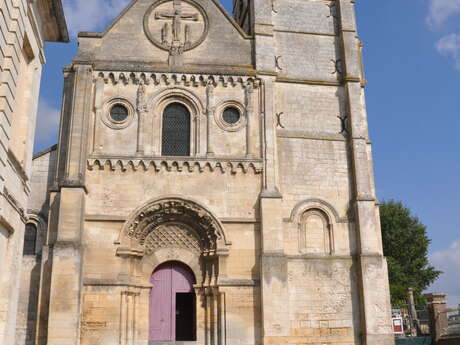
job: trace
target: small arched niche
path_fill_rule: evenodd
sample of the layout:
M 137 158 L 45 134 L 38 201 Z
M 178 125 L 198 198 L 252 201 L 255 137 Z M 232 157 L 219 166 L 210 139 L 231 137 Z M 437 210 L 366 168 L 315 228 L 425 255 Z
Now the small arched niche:
M 302 254 L 323 255 L 331 255 L 333 252 L 332 226 L 328 216 L 324 211 L 316 208 L 306 210 L 301 216 L 299 224 L 299 250 Z

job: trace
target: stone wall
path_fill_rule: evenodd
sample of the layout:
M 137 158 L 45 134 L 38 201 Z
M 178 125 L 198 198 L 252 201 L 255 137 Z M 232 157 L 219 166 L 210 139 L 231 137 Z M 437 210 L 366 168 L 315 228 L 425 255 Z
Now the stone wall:
M 31 188 L 31 194 L 28 206 L 29 212 L 40 215 L 45 219 L 47 218 L 49 209 L 49 190 L 52 186 L 55 180 L 57 157 L 57 144 L 47 149 L 34 155 L 32 163 L 33 169 L 30 180 Z
M 0 342 L 14 344 L 14 338 L 21 264 L 22 245 L 24 233 L 24 225 L 27 220 L 27 205 L 30 194 L 30 176 L 35 127 L 41 73 L 44 62 L 44 41 L 68 41 L 67 31 L 60 1 L 47 1 L 5 0 L 0 3 L 0 78 L 1 82 L 0 95 L 0 174 L 0 221 L 7 234 L 0 235 L 0 246 L 3 258 L 0 270 Z
M 49 213 L 49 190 L 53 183 L 56 166 L 57 147 L 54 146 L 35 155 L 32 162 L 33 169 L 30 180 L 31 188 L 31 196 L 29 202 L 29 217 L 28 226 L 35 230 L 35 251 L 24 253 L 22 257 L 22 264 L 20 280 L 20 287 L 18 305 L 18 312 L 16 328 L 16 345 L 35 345 L 36 343 L 38 310 L 39 306 L 39 296 L 40 284 L 42 273 L 42 255 L 43 251 L 47 252 L 46 242 L 48 211 Z M 26 231 L 31 230 L 30 228 L 26 227 Z

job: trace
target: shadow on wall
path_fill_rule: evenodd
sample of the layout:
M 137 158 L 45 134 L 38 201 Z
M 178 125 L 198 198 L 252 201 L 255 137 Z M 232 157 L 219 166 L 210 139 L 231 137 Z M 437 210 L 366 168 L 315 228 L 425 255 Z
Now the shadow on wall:
M 31 345 L 35 344 L 36 330 L 36 321 L 37 317 L 39 288 L 40 281 L 41 261 L 41 256 L 37 254 L 36 259 L 36 264 L 32 269 L 30 273 L 29 299 L 27 300 L 29 301 L 27 310 L 26 337 L 26 345 Z

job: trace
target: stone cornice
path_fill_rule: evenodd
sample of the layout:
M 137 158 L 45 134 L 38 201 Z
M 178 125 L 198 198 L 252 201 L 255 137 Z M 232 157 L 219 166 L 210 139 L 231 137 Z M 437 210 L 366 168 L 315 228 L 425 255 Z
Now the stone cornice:
M 172 67 L 164 63 L 156 61 L 137 61 L 133 60 L 115 61 L 96 60 L 85 57 L 72 60 L 72 64 L 91 65 L 96 70 L 103 71 L 132 72 L 155 73 L 161 73 L 165 72 L 173 74 L 196 74 L 203 75 L 207 74 L 218 75 L 231 75 L 256 76 L 257 72 L 253 65 L 242 65 L 196 64 L 188 64 L 181 66 Z
M 123 70 L 119 71 L 115 70 L 99 70 L 93 72 L 94 78 L 103 78 L 106 83 L 116 84 L 121 83 L 126 85 L 131 84 L 138 85 L 141 79 L 147 85 L 151 84 L 156 85 L 175 86 L 179 85 L 199 87 L 197 86 L 207 86 L 211 81 L 215 86 L 220 85 L 226 87 L 244 86 L 251 82 L 256 89 L 259 85 L 259 80 L 250 75 L 232 74 L 211 74 L 189 73 L 176 73 L 143 71 Z
M 93 157 L 87 160 L 88 170 L 93 171 L 95 168 L 100 170 L 123 171 L 130 169 L 134 171 L 141 169 L 146 171 L 152 169 L 158 172 L 162 170 L 171 171 L 203 172 L 207 169 L 212 172 L 219 171 L 222 173 L 228 172 L 232 174 L 253 172 L 255 174 L 260 174 L 263 169 L 263 164 L 261 159 L 215 158 L 178 157 L 141 157 L 137 158 L 119 157 Z
M 27 183 L 29 180 L 28 176 L 21 163 L 14 153 L 13 151 L 9 150 L 8 153 L 8 158 L 14 170 L 21 179 L 21 181 L 24 185 L 24 186 L 27 190 L 28 193 L 29 191 L 27 185 Z

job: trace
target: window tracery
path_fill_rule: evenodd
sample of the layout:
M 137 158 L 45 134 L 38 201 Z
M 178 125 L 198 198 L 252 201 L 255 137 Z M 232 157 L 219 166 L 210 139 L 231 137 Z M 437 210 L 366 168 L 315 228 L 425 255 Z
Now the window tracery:
M 190 112 L 185 106 L 180 103 L 170 103 L 165 109 L 163 113 L 162 134 L 162 156 L 190 156 L 190 147 L 191 129 Z

